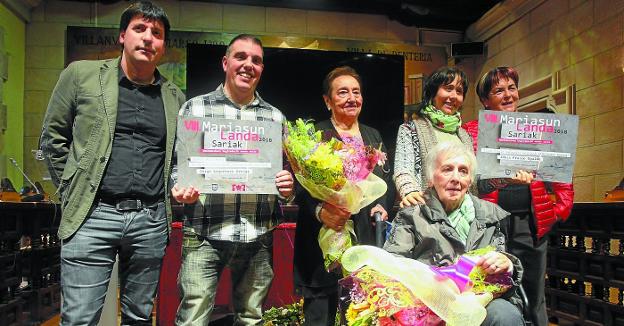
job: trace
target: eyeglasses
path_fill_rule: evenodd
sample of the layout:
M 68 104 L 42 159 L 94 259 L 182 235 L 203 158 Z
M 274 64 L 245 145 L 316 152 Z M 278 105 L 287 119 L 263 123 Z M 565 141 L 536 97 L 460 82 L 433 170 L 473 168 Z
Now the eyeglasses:
M 360 98 L 361 96 L 361 92 L 358 90 L 349 91 L 344 89 L 342 90 L 338 90 L 337 95 L 340 98 L 346 98 L 351 94 L 356 98 Z

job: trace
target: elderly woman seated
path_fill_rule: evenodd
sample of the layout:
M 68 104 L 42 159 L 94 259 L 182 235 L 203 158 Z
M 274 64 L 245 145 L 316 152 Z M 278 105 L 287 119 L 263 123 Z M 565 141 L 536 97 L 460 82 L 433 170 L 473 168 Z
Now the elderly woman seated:
M 394 221 L 390 235 L 383 248 L 390 252 L 411 258 L 432 266 L 444 266 L 453 264 L 459 256 L 469 251 L 493 245 L 497 250 L 488 252 L 476 263 L 489 274 L 512 272 L 514 285 L 519 284 L 522 272 L 521 264 L 517 258 L 505 252 L 505 239 L 500 226 L 501 220 L 505 219 L 509 214 L 498 206 L 466 193 L 475 179 L 476 161 L 474 154 L 465 145 L 450 143 L 441 143 L 434 147 L 427 156 L 425 165 L 429 187 L 425 193 L 426 205 L 413 206 L 402 209 Z M 524 325 L 520 308 L 519 299 L 515 292 L 515 286 L 501 297 L 490 302 L 486 308 L 487 316 L 482 325 Z M 519 303 L 515 305 L 510 302 Z

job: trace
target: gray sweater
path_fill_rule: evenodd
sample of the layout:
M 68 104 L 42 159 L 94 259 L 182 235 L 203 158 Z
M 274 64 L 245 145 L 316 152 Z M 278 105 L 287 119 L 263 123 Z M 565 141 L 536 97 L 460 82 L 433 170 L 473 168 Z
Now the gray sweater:
M 428 119 L 420 117 L 418 119 L 402 124 L 399 128 L 397 139 L 394 166 L 393 180 L 402 199 L 410 192 L 423 191 L 427 188 L 424 165 L 424 160 L 428 152 L 439 142 L 434 127 Z M 460 141 L 464 144 L 472 151 L 472 139 L 468 133 L 462 128 L 458 128 L 456 134 Z

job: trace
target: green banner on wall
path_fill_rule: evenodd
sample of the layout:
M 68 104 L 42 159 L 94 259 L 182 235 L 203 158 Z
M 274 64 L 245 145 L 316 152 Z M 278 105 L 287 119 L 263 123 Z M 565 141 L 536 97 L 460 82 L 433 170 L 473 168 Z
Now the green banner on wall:
M 359 41 L 355 40 L 302 37 L 258 35 L 265 47 L 294 48 L 328 51 L 360 52 L 365 53 L 401 55 L 405 58 L 405 81 L 406 105 L 415 102 L 420 94 L 420 83 L 414 83 L 414 76 L 427 75 L 437 68 L 446 64 L 446 53 L 444 47 L 425 47 L 407 44 Z M 66 65 L 76 60 L 87 60 L 112 58 L 120 55 L 121 48 L 118 29 L 111 28 L 83 27 L 67 26 L 67 39 Z M 160 72 L 184 90 L 186 89 L 186 45 L 191 43 L 202 44 L 227 45 L 237 34 L 227 33 L 175 31 L 171 31 L 167 45 L 167 49 L 159 66 Z

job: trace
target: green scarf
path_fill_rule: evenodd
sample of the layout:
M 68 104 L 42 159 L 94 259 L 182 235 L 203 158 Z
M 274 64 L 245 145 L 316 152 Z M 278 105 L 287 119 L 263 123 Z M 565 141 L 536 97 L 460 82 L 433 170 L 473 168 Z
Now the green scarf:
M 452 115 L 449 115 L 441 111 L 436 108 L 430 103 L 421 112 L 425 117 L 431 121 L 433 126 L 442 131 L 449 133 L 455 133 L 462 123 L 461 118 L 459 111 Z
M 470 223 L 474 220 L 475 216 L 475 211 L 473 202 L 470 195 L 466 194 L 462 203 L 460 207 L 449 214 L 448 215 L 448 219 L 451 225 L 457 232 L 460 238 L 463 242 L 465 244 L 467 240 L 468 233 L 470 228 Z

